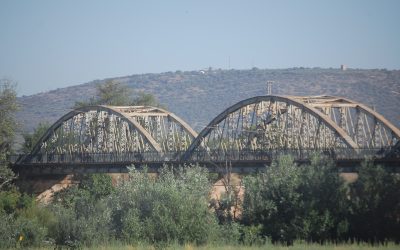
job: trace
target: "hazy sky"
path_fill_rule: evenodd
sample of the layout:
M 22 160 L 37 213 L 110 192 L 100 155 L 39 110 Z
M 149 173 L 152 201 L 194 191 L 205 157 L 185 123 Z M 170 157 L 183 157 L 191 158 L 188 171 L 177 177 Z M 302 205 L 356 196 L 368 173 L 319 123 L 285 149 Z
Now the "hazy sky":
M 8 78 L 17 82 L 19 95 L 30 94 L 104 78 L 142 73 L 182 70 L 196 70 L 208 67 L 246 69 L 253 67 L 266 68 L 309 67 L 339 67 L 342 63 L 354 68 L 377 68 L 400 69 L 400 0 L 354 1 L 350 0 L 336 1 L 319 0 L 311 1 L 232 1 L 215 0 L 211 1 L 147 1 L 107 1 L 39 0 L 33 1 L 0 0 L 0 78 Z

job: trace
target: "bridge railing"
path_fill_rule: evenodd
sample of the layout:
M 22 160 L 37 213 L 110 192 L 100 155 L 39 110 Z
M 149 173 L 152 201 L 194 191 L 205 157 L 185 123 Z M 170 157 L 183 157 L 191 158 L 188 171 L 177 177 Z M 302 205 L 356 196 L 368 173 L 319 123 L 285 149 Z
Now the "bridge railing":
M 389 149 L 373 149 L 369 148 L 365 149 L 358 149 L 338 148 L 336 149 L 319 150 L 311 149 L 289 149 L 257 150 L 235 151 L 237 150 L 225 151 L 208 151 L 202 150 L 193 152 L 190 159 L 193 161 L 268 161 L 276 159 L 284 155 L 290 155 L 296 160 L 309 160 L 313 155 L 318 154 L 337 160 L 362 159 L 369 157 L 378 158 L 383 158 Z
M 183 152 L 168 152 L 162 153 L 150 151 L 148 152 L 134 152 L 112 153 L 82 153 L 60 154 L 51 154 L 19 155 L 11 155 L 8 160 L 12 163 L 38 164 L 42 163 L 44 164 L 51 163 L 104 163 L 129 162 L 133 163 L 150 162 L 166 162 L 173 161 L 180 158 Z
M 280 156 L 285 155 L 291 155 L 296 160 L 309 160 L 314 154 L 318 154 L 326 156 L 335 160 L 349 160 L 353 159 L 358 160 L 368 157 L 372 157 L 376 159 L 384 158 L 390 148 L 370 149 L 356 149 L 338 148 L 336 149 L 319 150 L 309 149 L 304 149 L 300 150 L 296 149 L 260 150 L 248 150 L 238 151 L 234 150 L 226 151 L 211 151 L 201 150 L 193 152 L 188 162 L 200 162 L 213 161 L 217 162 L 230 161 L 270 161 L 276 159 Z M 184 153 L 183 151 L 164 152 L 164 153 L 150 151 L 148 152 L 134 152 L 112 153 L 83 153 L 61 154 L 47 154 L 25 155 L 13 155 L 9 158 L 12 163 L 27 164 L 41 164 L 54 163 L 58 164 L 77 163 L 131 163 L 174 162 L 179 162 Z

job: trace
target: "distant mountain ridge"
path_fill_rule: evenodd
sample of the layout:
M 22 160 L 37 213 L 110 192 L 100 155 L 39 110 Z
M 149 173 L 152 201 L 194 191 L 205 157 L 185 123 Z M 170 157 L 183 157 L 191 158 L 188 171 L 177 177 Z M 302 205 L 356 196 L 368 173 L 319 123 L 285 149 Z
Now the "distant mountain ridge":
M 143 91 L 154 95 L 170 110 L 185 120 L 198 132 L 203 128 L 217 115 L 230 106 L 241 100 L 260 95 L 266 95 L 266 81 L 274 81 L 273 94 L 282 95 L 329 95 L 345 97 L 365 104 L 377 110 L 396 126 L 400 128 L 400 70 L 358 69 L 348 69 L 344 71 L 339 69 L 303 68 L 278 69 L 223 70 L 210 68 L 206 70 L 194 71 L 180 71 L 155 74 L 142 74 L 99 80 L 28 96 L 18 97 L 22 110 L 17 114 L 17 118 L 24 131 L 31 131 L 41 122 L 45 121 L 52 123 L 71 110 L 76 101 L 82 101 L 94 96 L 96 92 L 96 85 L 108 80 L 115 80 L 127 85 L 135 91 Z

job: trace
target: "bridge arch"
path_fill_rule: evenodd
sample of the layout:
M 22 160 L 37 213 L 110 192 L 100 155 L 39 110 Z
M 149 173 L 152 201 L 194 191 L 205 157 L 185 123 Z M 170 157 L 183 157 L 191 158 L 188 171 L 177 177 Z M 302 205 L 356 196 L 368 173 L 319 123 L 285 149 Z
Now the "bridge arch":
M 312 96 L 310 97 L 293 97 L 302 100 L 309 105 L 320 110 L 325 114 L 333 121 L 345 130 L 346 133 L 357 143 L 359 148 L 370 148 L 393 147 L 400 139 L 400 130 L 390 122 L 383 116 L 374 110 L 363 104 L 346 98 L 333 96 Z
M 344 98 L 327 96 L 311 96 L 307 97 L 289 96 L 258 96 L 241 101 L 228 108 L 212 120 L 206 128 L 202 130 L 184 154 L 183 159 L 187 160 L 191 159 L 195 151 L 205 151 L 210 153 L 255 151 L 292 150 L 298 151 L 317 150 L 327 150 L 333 152 L 343 149 L 374 149 L 394 146 L 400 139 L 400 131 L 382 116 L 364 105 Z
M 19 161 L 26 162 L 38 155 L 48 154 L 67 155 L 86 153 L 92 154 L 111 153 L 124 153 L 133 152 L 137 153 L 150 152 L 156 152 L 160 154 L 172 151 L 185 151 L 198 134 L 185 122 L 180 118 L 174 114 L 158 107 L 142 106 L 111 106 L 99 105 L 97 106 L 89 106 L 78 108 L 64 115 L 49 128 L 34 147 L 31 153 Z

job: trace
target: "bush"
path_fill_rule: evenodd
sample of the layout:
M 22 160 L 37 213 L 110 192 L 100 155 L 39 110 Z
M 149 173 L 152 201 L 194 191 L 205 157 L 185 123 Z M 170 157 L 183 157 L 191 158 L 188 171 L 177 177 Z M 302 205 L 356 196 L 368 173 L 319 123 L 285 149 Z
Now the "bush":
M 216 219 L 208 207 L 208 193 L 211 186 L 207 178 L 207 173 L 198 167 L 188 167 L 175 169 L 164 167 L 156 177 L 145 172 L 133 171 L 130 175 L 130 180 L 124 182 L 117 186 L 115 191 L 109 184 L 112 180 L 100 175 L 86 176 L 78 187 L 71 188 L 58 195 L 56 204 L 51 208 L 55 215 L 56 221 L 51 227 L 50 234 L 58 245 L 65 245 L 71 247 L 89 246 L 106 242 L 115 238 L 131 243 L 142 241 L 152 244 L 163 245 L 171 243 L 178 243 L 182 244 L 187 242 L 199 244 L 206 243 L 219 229 Z
M 4 191 L 0 192 L 0 214 L 3 213 L 11 214 L 11 213 L 15 212 L 15 211 L 17 207 L 18 201 L 20 197 L 21 196 L 19 192 L 13 191 Z
M 31 207 L 34 207 L 35 203 L 35 201 L 33 197 L 26 194 L 22 194 L 18 191 L 16 189 L 12 189 L 8 191 L 0 191 L 0 213 L 4 213 L 11 214 L 17 212 L 17 213 Z
M 36 219 L 30 219 L 23 217 L 14 218 L 13 215 L 2 214 L 0 217 L 0 248 L 11 248 L 19 246 L 24 247 L 30 247 L 35 246 L 37 247 L 43 245 L 45 238 L 47 234 L 47 228 L 43 227 Z
M 112 179 L 110 175 L 104 174 L 91 174 L 87 175 L 75 176 L 76 180 L 79 181 L 79 185 L 70 187 L 62 190 L 56 193 L 53 200 L 57 203 L 61 204 L 65 207 L 70 208 L 75 207 L 76 202 L 82 198 L 86 199 L 90 199 L 94 202 L 100 199 L 109 195 L 114 192 L 114 188 L 112 184 Z
M 8 214 L 1 214 L 0 212 L 0 248 L 10 248 L 15 247 L 17 240 L 17 236 L 15 230 L 15 222 L 13 216 Z
M 37 220 L 38 219 L 30 219 L 23 217 L 19 217 L 15 222 L 15 230 L 16 234 L 18 237 L 19 245 L 24 247 L 39 246 L 43 245 L 44 243 L 45 238 L 47 234 L 47 228 L 40 224 Z
M 136 242 L 140 239 L 152 244 L 169 243 L 192 243 L 201 244 L 205 243 L 209 240 L 214 229 L 218 227 L 215 216 L 208 210 L 208 193 L 211 186 L 207 179 L 207 173 L 202 169 L 198 167 L 187 167 L 175 169 L 164 167 L 159 174 L 157 178 L 151 177 L 148 173 L 135 171 L 131 172 L 131 179 L 117 187 L 116 191 L 110 198 L 108 203 L 111 208 L 112 212 L 113 229 L 115 233 L 116 237 L 131 242 Z
M 388 172 L 380 166 L 376 166 L 370 161 L 365 161 L 359 171 L 358 180 L 350 185 L 351 190 L 350 195 L 351 206 L 350 213 L 350 237 L 354 238 L 360 241 L 365 241 L 373 243 L 382 243 L 388 240 L 393 240 L 399 243 L 400 239 L 400 182 L 398 174 L 392 174 Z
M 298 238 L 303 239 L 309 242 L 318 242 L 322 243 L 328 241 L 332 241 L 345 238 L 348 232 L 348 210 L 349 202 L 347 198 L 347 194 L 348 190 L 343 180 L 340 176 L 332 160 L 324 158 L 318 155 L 314 155 L 311 160 L 311 164 L 300 168 L 301 170 L 300 178 L 301 182 L 297 191 L 301 196 L 301 201 L 298 215 L 300 223 L 298 230 Z
M 234 222 L 230 222 L 228 223 L 222 224 L 217 227 L 214 228 L 218 231 L 214 233 L 215 238 L 211 241 L 217 245 L 235 245 L 239 243 L 242 233 L 242 226 L 238 223 Z
M 265 172 L 254 176 L 245 177 L 245 194 L 243 212 L 243 223 L 247 225 L 261 226 L 260 232 L 263 237 L 271 238 L 272 242 L 278 242 L 292 244 L 295 239 L 322 242 L 336 240 L 340 237 L 344 237 L 348 231 L 347 208 L 346 189 L 335 168 L 333 163 L 314 155 L 310 165 L 300 167 L 295 165 L 290 157 L 282 157 L 270 167 L 266 168 Z
M 50 232 L 49 236 L 54 239 L 55 243 L 58 245 L 63 245 L 71 247 L 90 246 L 94 244 L 101 244 L 109 241 L 111 237 L 110 232 L 110 215 L 108 210 L 103 202 L 98 202 L 93 205 L 91 200 L 87 200 L 78 202 L 79 206 L 83 206 L 79 209 L 75 208 L 75 209 L 66 208 L 59 205 L 53 206 L 52 210 L 57 221 L 50 227 Z
M 293 162 L 292 158 L 288 157 L 283 157 L 266 169 L 265 173 L 261 173 L 255 176 L 249 176 L 244 179 L 245 191 L 243 210 L 243 222 L 248 225 L 262 225 L 262 235 L 270 237 L 273 242 L 283 242 L 292 243 L 296 238 L 298 229 L 300 225 L 297 215 L 298 210 L 301 206 L 301 195 L 297 191 L 301 183 L 301 171 Z
M 114 190 L 111 177 L 105 174 L 92 174 L 77 177 L 80 182 L 79 186 L 73 186 L 67 189 L 62 190 L 55 195 L 55 202 L 51 208 L 55 217 L 55 222 L 51 226 L 50 235 L 55 241 L 56 245 L 63 245 L 71 247 L 89 246 L 106 242 L 112 238 L 112 234 L 110 228 L 111 222 L 110 211 L 104 199 L 110 195 Z
M 12 189 L 0 193 L 0 248 L 29 247 L 40 247 L 45 242 L 54 242 L 58 245 L 76 248 L 110 243 L 116 240 L 134 244 L 142 243 L 163 247 L 169 244 L 217 244 L 234 245 L 240 243 L 246 245 L 261 245 L 268 242 L 290 244 L 297 240 L 322 243 L 354 240 L 381 243 L 388 241 L 400 242 L 400 182 L 399 175 L 390 173 L 370 162 L 365 162 L 359 170 L 359 177 L 356 182 L 346 185 L 340 177 L 333 162 L 315 155 L 309 165 L 297 166 L 290 157 L 282 157 L 263 172 L 244 178 L 245 192 L 242 215 L 240 223 L 223 214 L 219 222 L 216 215 L 222 212 L 226 214 L 231 203 L 232 196 L 227 195 L 216 210 L 209 201 L 211 186 L 207 172 L 198 166 L 188 166 L 177 168 L 163 167 L 158 175 L 133 170 L 130 174 L 130 179 L 120 184 L 115 188 L 111 186 L 111 177 L 104 175 L 83 176 L 80 185 L 67 189 L 58 194 L 55 202 L 47 207 L 37 205 L 32 197 Z
M 255 245 L 259 245 L 260 246 L 265 244 L 266 242 L 266 238 L 262 236 L 262 226 L 260 225 L 252 225 L 248 226 L 242 226 L 241 229 L 241 238 L 240 240 L 242 244 L 249 246 Z

